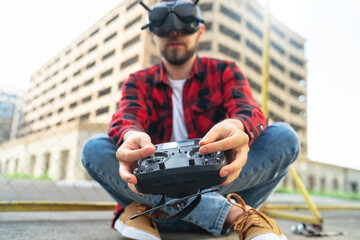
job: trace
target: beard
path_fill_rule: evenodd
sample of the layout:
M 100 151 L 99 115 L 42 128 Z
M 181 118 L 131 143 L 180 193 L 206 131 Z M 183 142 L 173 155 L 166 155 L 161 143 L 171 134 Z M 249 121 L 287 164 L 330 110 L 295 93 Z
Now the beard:
M 197 44 L 198 46 L 197 42 L 192 48 L 188 48 L 187 45 L 184 44 L 185 51 L 184 51 L 181 49 L 173 48 L 175 49 L 170 49 L 166 47 L 165 48 L 160 50 L 161 54 L 165 59 L 167 61 L 171 64 L 174 65 L 181 65 L 185 63 L 190 59 L 193 57 L 197 50 Z M 177 41 L 176 37 L 171 40 Z

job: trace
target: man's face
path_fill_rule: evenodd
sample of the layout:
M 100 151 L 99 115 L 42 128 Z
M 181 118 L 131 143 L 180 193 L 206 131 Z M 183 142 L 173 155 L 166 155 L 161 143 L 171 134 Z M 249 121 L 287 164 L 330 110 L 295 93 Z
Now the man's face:
M 199 30 L 193 34 L 189 34 L 185 35 L 180 32 L 175 31 L 170 33 L 167 37 L 161 37 L 154 35 L 153 36 L 163 58 L 168 62 L 173 65 L 181 65 L 183 64 L 193 57 L 196 53 L 198 45 L 204 35 L 205 29 L 204 25 L 201 25 Z M 183 0 L 187 1 L 191 2 L 191 0 Z
M 170 33 L 170 35 L 166 37 L 162 37 L 154 36 L 154 39 L 160 51 L 163 58 L 171 64 L 176 65 L 181 65 L 183 64 L 193 57 L 196 53 L 198 45 L 203 36 L 204 30 L 205 30 L 203 26 L 201 26 L 198 32 L 192 34 L 184 35 L 179 32 L 174 32 Z

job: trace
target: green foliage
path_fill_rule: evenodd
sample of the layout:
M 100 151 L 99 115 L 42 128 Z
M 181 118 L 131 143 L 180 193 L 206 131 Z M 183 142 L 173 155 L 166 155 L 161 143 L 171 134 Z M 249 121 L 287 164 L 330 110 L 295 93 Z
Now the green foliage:
M 39 180 L 51 180 L 47 173 L 43 174 L 39 176 L 36 176 L 23 173 L 15 173 L 11 174 L 5 174 L 5 178 L 8 179 L 22 179 Z
M 343 199 L 360 201 L 360 195 L 352 192 L 347 193 L 339 192 L 340 191 L 334 192 L 315 191 L 309 191 L 310 196 L 311 195 L 318 196 L 324 196 L 338 198 Z M 297 194 L 301 194 L 300 190 L 291 188 L 278 187 L 276 191 L 276 193 L 282 193 Z

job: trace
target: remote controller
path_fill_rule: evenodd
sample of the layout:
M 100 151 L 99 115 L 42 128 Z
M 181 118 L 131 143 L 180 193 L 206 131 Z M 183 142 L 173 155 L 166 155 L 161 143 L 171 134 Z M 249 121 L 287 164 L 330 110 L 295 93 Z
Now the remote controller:
M 219 177 L 219 170 L 228 163 L 224 152 L 220 151 L 209 154 L 200 154 L 198 142 L 202 139 L 192 139 L 190 140 L 164 143 L 155 145 L 156 150 L 153 155 L 138 161 L 134 173 L 137 178 L 138 182 L 135 186 L 138 191 L 145 194 L 159 194 L 173 198 L 180 198 L 198 193 L 201 190 L 219 185 L 225 181 L 226 177 Z

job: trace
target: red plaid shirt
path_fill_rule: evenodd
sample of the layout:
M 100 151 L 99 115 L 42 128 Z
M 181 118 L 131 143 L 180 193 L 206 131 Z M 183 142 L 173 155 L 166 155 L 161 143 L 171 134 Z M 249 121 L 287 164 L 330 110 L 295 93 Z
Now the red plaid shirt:
M 262 113 L 260 108 L 253 98 L 251 93 L 251 89 L 245 76 L 234 62 L 225 61 L 208 58 L 197 58 L 195 61 L 191 74 L 185 84 L 183 92 L 183 103 L 185 123 L 188 131 L 189 139 L 198 138 L 202 137 L 217 123 L 227 118 L 235 118 L 241 120 L 250 139 L 249 145 L 267 128 L 267 119 Z M 130 75 L 124 83 L 122 90 L 122 97 L 120 102 L 119 109 L 113 116 L 109 128 L 108 135 L 112 139 L 120 146 L 124 135 L 127 131 L 132 130 L 142 131 L 148 133 L 152 140 L 153 144 L 169 142 L 172 134 L 172 90 L 168 82 L 163 64 L 159 63 L 151 67 Z

